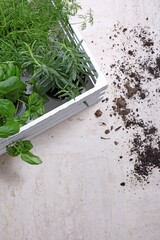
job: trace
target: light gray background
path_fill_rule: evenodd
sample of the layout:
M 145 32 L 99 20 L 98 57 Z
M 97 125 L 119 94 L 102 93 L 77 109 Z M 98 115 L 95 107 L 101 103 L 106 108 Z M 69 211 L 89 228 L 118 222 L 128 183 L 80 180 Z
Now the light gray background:
M 160 178 L 157 171 L 151 176 L 149 185 L 135 184 L 127 175 L 133 168 L 133 164 L 129 162 L 129 140 L 133 133 L 126 134 L 121 128 L 118 132 L 112 131 L 109 135 L 105 135 L 104 131 L 112 126 L 116 128 L 123 124 L 122 120 L 110 117 L 112 101 L 118 94 L 112 84 L 113 79 L 109 76 L 105 76 L 109 84 L 106 95 L 109 99 L 109 103 L 100 103 L 73 117 L 56 127 L 33 139 L 35 153 L 43 159 L 43 164 L 39 166 L 30 166 L 23 162 L 18 157 L 13 159 L 5 155 L 0 157 L 0 240 L 99 240 L 160 240 L 160 192 L 159 188 Z M 110 64 L 114 62 L 117 53 L 111 47 L 112 42 L 107 39 L 113 34 L 113 25 L 119 21 L 122 26 L 133 27 L 139 23 L 143 26 L 148 25 L 158 34 L 160 22 L 160 4 L 159 0 L 97 0 L 81 0 L 84 11 L 89 7 L 93 8 L 95 22 L 93 27 L 88 27 L 82 34 L 104 74 L 110 73 Z M 140 107 L 143 118 L 151 118 L 155 125 L 159 126 L 159 108 L 155 104 L 149 117 L 146 113 L 142 104 Z M 102 118 L 96 118 L 93 113 L 99 108 L 103 113 Z M 127 182 L 125 187 L 119 186 L 122 181 Z M 120 155 L 124 155 L 122 161 L 118 161 Z M 105 122 L 107 126 L 101 126 L 101 122 Z M 101 137 L 108 137 L 108 140 L 102 140 Z M 116 147 L 114 141 L 120 142 Z M 150 18 L 146 23 L 146 17 Z

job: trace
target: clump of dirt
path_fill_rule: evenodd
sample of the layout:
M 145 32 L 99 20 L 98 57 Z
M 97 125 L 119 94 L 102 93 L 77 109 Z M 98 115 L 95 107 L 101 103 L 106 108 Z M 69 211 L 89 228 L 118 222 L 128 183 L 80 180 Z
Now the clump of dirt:
M 110 132 L 110 130 L 108 128 L 106 131 L 105 129 L 105 134 L 109 134 Z
M 134 51 L 129 50 L 128 53 L 130 56 L 134 56 Z
M 118 108 L 125 108 L 127 105 L 127 103 L 125 99 L 126 98 L 120 97 L 116 99 L 116 104 Z
M 119 184 L 122 186 L 125 186 L 125 182 L 123 182 Z
M 156 128 L 153 126 L 149 128 L 144 128 L 144 132 L 145 136 L 152 134 L 156 134 L 158 130 L 156 129 L 158 128 Z
M 124 85 L 125 89 L 126 87 L 127 93 L 128 94 L 126 94 L 128 98 L 130 98 L 134 95 L 136 94 L 139 89 L 136 87 L 131 87 L 129 81 L 127 81 Z
M 134 117 L 129 118 L 131 119 L 126 118 L 128 119 L 123 119 L 125 124 L 125 127 L 128 128 L 133 128 L 134 130 L 134 127 L 138 127 L 143 128 L 145 127 L 144 121 L 141 119 L 137 119 Z
M 154 127 L 152 127 L 147 129 L 147 133 L 145 129 L 144 131 L 144 135 L 145 137 L 141 138 L 143 137 L 139 134 L 135 134 L 132 142 L 133 146 L 131 150 L 131 153 L 136 155 L 136 161 L 135 159 L 134 169 L 133 173 L 137 180 L 142 181 L 148 181 L 149 176 L 151 175 L 154 168 L 158 169 L 160 172 L 160 138 L 155 135 L 157 131 L 158 130 Z
M 125 99 L 126 98 L 121 97 L 114 99 L 113 103 L 114 101 L 116 103 L 116 107 L 114 109 L 114 105 L 113 108 L 116 113 L 117 111 L 119 115 L 124 116 L 128 115 L 130 113 L 130 109 L 128 108 L 127 107 L 127 103 Z
M 156 79 L 160 77 L 160 56 L 155 57 L 157 58 L 151 63 L 153 64 L 150 64 L 147 68 L 148 71 L 150 75 Z
M 145 99 L 146 97 L 146 93 L 145 92 L 141 92 L 139 96 L 141 100 L 142 99 Z
M 153 43 L 152 39 L 148 39 L 142 38 L 141 39 L 143 43 L 143 46 L 146 47 L 150 47 L 154 45 L 154 41 Z
M 99 109 L 94 113 L 97 118 L 102 116 L 102 111 Z
M 128 115 L 131 111 L 129 108 L 125 108 L 127 109 L 118 110 L 119 115 L 124 116 Z

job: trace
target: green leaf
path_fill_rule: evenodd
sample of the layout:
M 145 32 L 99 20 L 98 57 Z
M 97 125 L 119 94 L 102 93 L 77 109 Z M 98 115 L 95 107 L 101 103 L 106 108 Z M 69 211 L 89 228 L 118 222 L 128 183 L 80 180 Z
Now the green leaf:
M 22 82 L 19 78 L 20 77 L 14 76 L 11 77 L 6 80 L 0 82 L 0 95 L 4 95 L 8 93 L 16 90 L 19 89 L 20 91 L 25 90 L 26 86 L 26 84 Z
M 28 101 L 29 106 L 35 107 L 33 106 L 39 105 L 39 103 L 43 102 L 43 99 L 38 95 L 40 94 L 34 93 L 33 93 L 29 96 Z
M 14 157 L 19 155 L 20 154 L 17 148 L 16 149 L 16 145 L 13 143 L 9 145 L 6 147 L 6 150 L 8 154 L 9 155 Z
M 33 147 L 32 143 L 28 140 L 19 140 L 14 142 L 13 142 L 6 147 L 7 153 L 11 156 L 18 156 L 20 154 L 28 153 Z
M 7 120 L 7 122 L 2 126 L 0 126 L 0 137 L 2 138 L 6 138 L 19 132 L 20 130 L 20 123 L 16 121 L 15 122 L 13 118 L 12 120 Z
M 7 94 L 5 94 L 5 98 L 6 98 L 12 101 L 13 102 L 14 102 L 21 98 L 22 94 L 22 90 L 21 92 L 18 88 L 17 90 L 15 90 L 11 92 L 10 92 Z
M 25 153 L 29 152 L 29 149 L 30 151 L 33 147 L 32 143 L 28 140 L 25 140 L 21 141 L 21 153 Z
M 21 155 L 21 159 L 26 162 L 33 165 L 37 165 L 42 163 L 42 161 L 39 157 L 35 155 L 30 152 L 26 152 L 28 153 L 22 153 Z
M 33 93 L 29 96 L 28 101 L 28 110 L 30 114 L 30 118 L 33 119 L 35 119 L 40 116 L 44 114 L 44 101 L 42 97 L 38 94 L 37 93 Z
M 11 77 L 12 76 L 16 76 L 15 67 L 13 63 L 12 62 L 8 62 L 7 67 L 7 72 L 6 70 L 7 74 L 7 78 Z
M 13 103 L 11 103 L 13 102 L 7 99 L 0 99 L 0 115 L 5 116 L 3 117 L 8 117 L 12 116 L 16 113 L 16 109 Z
M 22 116 L 21 116 L 19 120 L 20 124 L 25 125 L 28 120 L 30 116 L 30 113 L 27 109 L 27 112 L 26 110 Z
M 0 66 L 0 81 L 4 80 L 5 75 L 3 70 Z

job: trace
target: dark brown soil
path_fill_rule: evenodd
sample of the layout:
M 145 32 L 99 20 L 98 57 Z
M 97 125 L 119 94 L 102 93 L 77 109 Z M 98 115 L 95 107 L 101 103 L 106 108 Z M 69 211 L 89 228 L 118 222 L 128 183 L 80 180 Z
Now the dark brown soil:
M 132 142 L 133 144 L 131 151 L 132 154 L 135 153 L 137 157 L 134 165 L 134 169 L 133 173 L 137 180 L 141 181 L 143 180 L 148 181 L 149 176 L 151 175 L 154 168 L 157 168 L 160 172 L 160 148 L 159 143 L 158 145 L 160 138 L 155 135 L 155 131 L 157 131 L 158 130 L 153 127 L 152 126 L 146 134 L 145 132 L 145 136 L 142 140 L 142 136 L 138 134 L 135 134 Z
M 120 97 L 116 99 L 116 104 L 118 108 L 125 108 L 127 105 L 125 98 L 121 97 Z
M 106 131 L 105 129 L 105 134 L 109 134 L 110 132 L 110 130 L 108 128 Z
M 137 93 L 138 89 L 137 87 L 131 87 L 129 81 L 127 81 L 124 85 L 125 89 L 126 87 L 127 93 L 126 94 L 128 98 L 130 98 Z
M 97 118 L 102 116 L 102 111 L 99 109 L 94 113 Z
M 125 116 L 129 114 L 131 110 L 128 108 L 127 107 L 127 103 L 125 98 L 121 97 L 118 98 L 113 100 L 113 103 L 114 101 L 116 105 L 115 109 L 113 105 L 113 109 L 116 113 L 117 111 L 119 115 L 124 116 Z
M 133 171 L 129 173 L 139 182 L 144 182 L 148 184 L 150 175 L 153 174 L 153 169 L 160 171 L 160 136 L 157 127 L 152 124 L 152 115 L 150 115 L 150 120 L 143 119 L 139 115 L 139 107 L 133 110 L 130 106 L 130 103 L 142 106 L 144 101 L 148 103 L 148 114 L 150 111 L 150 107 L 152 104 L 152 100 L 150 97 L 151 93 L 149 87 L 147 90 L 146 83 L 154 82 L 155 88 L 154 96 L 160 92 L 158 85 L 155 81 L 160 80 L 160 56 L 158 49 L 156 49 L 154 40 L 156 36 L 152 32 L 148 27 L 142 27 L 139 25 L 131 29 L 122 26 L 118 23 L 115 27 L 114 31 L 116 38 L 112 37 L 109 41 L 116 42 L 119 36 L 123 35 L 123 39 L 127 39 L 122 43 L 120 48 L 115 42 L 112 46 L 117 49 L 117 51 L 122 57 L 111 64 L 111 77 L 114 77 L 113 85 L 118 96 L 117 98 L 113 100 L 114 104 L 112 107 L 113 115 L 123 119 L 125 131 L 134 130 L 133 138 L 129 141 L 131 145 L 129 156 L 129 160 L 134 166 Z M 119 184 L 125 187 L 125 181 Z M 135 45 L 129 43 L 131 38 Z M 114 145 L 118 145 L 118 141 L 114 141 Z M 139 54 L 139 48 L 143 54 Z M 158 113 L 154 112 L 159 117 Z M 127 180 L 131 179 L 126 177 Z M 122 127 L 116 129 L 118 130 Z
M 122 186 L 125 186 L 125 182 L 123 182 L 119 184 Z

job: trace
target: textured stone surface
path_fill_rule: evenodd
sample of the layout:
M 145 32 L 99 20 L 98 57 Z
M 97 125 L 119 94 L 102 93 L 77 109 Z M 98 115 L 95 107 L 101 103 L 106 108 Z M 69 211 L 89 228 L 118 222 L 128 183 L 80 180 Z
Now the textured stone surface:
M 123 1 L 116 0 L 112 1 L 101 0 L 97 1 L 93 0 L 81 0 L 82 6 L 86 9 L 90 6 L 94 12 L 95 23 L 93 27 L 88 27 L 82 34 L 106 77 L 109 85 L 106 95 L 107 100 L 92 107 L 32 140 L 35 146 L 34 153 L 40 156 L 43 160 L 43 164 L 39 166 L 30 166 L 20 161 L 19 157 L 12 159 L 5 155 L 0 157 L 0 240 L 114 240 L 136 240 L 140 239 L 151 240 L 159 240 L 160 232 L 160 193 L 159 189 L 160 179 L 159 171 L 155 168 L 149 179 L 149 185 L 145 182 L 138 182 L 131 173 L 134 168 L 134 162 L 130 160 L 130 149 L 132 145 L 131 141 L 135 131 L 141 132 L 140 128 L 125 130 L 123 118 L 112 110 L 116 108 L 114 99 L 123 96 L 123 90 L 114 86 L 115 76 L 110 65 L 125 56 L 114 44 L 120 44 L 126 41 L 126 35 L 121 33 L 119 37 L 115 37 L 115 24 L 127 29 L 132 29 L 139 24 L 143 27 L 148 27 L 150 32 L 154 31 L 154 44 L 158 46 L 160 17 L 159 13 L 160 7 L 159 0 Z M 146 87 L 150 92 L 151 105 L 148 112 L 148 105 L 147 98 L 143 100 L 127 99 L 127 106 L 132 110 L 138 107 L 138 113 L 144 121 L 151 121 L 155 127 L 159 128 L 159 115 L 158 96 L 155 89 L 159 83 L 156 79 L 156 84 L 149 83 Z M 96 118 L 94 113 L 99 109 L 103 112 L 100 118 Z M 110 132 L 106 136 L 105 132 L 108 128 Z

